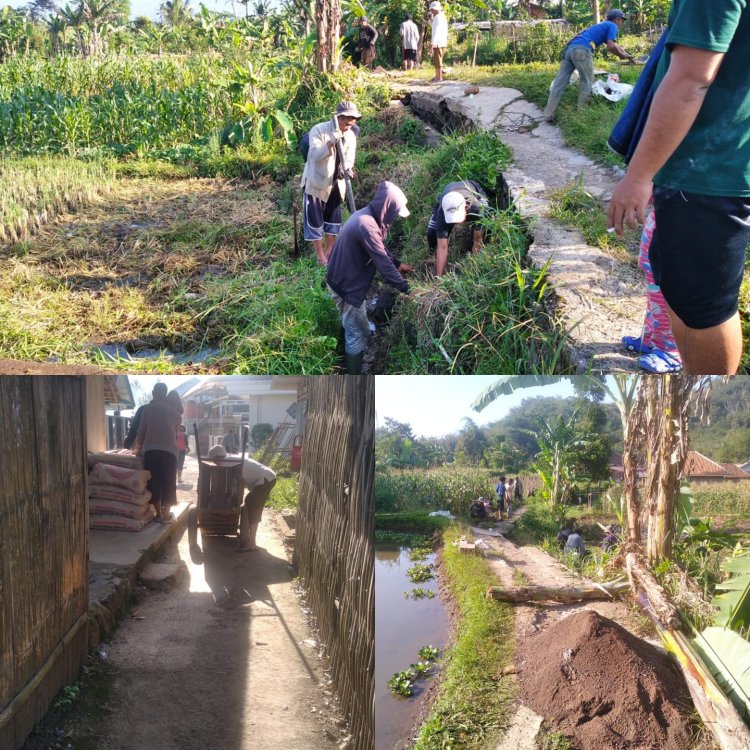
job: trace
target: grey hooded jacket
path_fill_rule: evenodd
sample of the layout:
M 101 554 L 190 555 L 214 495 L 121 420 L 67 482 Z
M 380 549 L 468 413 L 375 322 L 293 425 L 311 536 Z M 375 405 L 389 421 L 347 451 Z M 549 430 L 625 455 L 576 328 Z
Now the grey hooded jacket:
M 383 181 L 377 188 L 372 201 L 365 207 L 352 214 L 337 237 L 327 265 L 327 281 L 332 290 L 349 304 L 358 307 L 363 303 L 377 270 L 384 280 L 403 293 L 408 292 L 408 284 L 398 270 L 399 261 L 387 250 L 384 243 L 391 225 L 401 209 L 392 184 Z

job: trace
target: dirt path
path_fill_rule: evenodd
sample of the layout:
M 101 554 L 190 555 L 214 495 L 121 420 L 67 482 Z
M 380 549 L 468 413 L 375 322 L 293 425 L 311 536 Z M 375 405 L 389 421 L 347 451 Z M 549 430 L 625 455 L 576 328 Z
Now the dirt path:
M 558 586 L 580 584 L 581 580 L 555 559 L 537 547 L 519 547 L 496 532 L 473 528 L 474 537 L 501 585 L 512 587 L 520 585 L 514 576 L 523 575 L 525 585 Z M 530 637 L 547 629 L 567 616 L 585 610 L 593 610 L 618 623 L 637 636 L 643 637 L 647 626 L 623 601 L 595 601 L 571 604 L 515 605 L 515 638 L 518 650 L 516 660 L 517 667 L 522 670 L 524 661 L 524 644 Z M 506 733 L 494 750 L 533 750 L 537 747 L 535 740 L 542 723 L 542 718 L 525 705 L 519 704 Z
M 204 564 L 192 563 L 186 533 L 161 562 L 183 564 L 182 582 L 173 590 L 149 592 L 118 630 L 111 644 L 108 660 L 116 675 L 102 725 L 97 729 L 99 750 L 131 750 L 136 747 L 169 750 L 288 748 L 315 750 L 337 747 L 343 740 L 343 723 L 337 714 L 330 681 L 324 671 L 316 639 L 309 629 L 273 515 L 267 511 L 258 534 L 259 551 L 239 555 L 233 538 L 209 538 L 203 541 Z
M 542 114 L 539 108 L 523 99 L 520 91 L 481 85 L 478 95 L 464 96 L 467 83 L 451 81 L 438 86 L 415 82 L 398 81 L 395 86 L 408 96 L 411 108 L 429 120 L 454 126 L 460 123 L 470 123 L 479 129 L 493 131 L 512 151 L 514 163 L 503 175 L 519 212 L 529 224 L 533 237 L 528 256 L 537 268 L 549 263 L 549 276 L 554 289 L 554 312 L 560 316 L 568 335 L 567 355 L 573 368 L 580 372 L 591 368 L 602 372 L 635 370 L 637 361 L 619 350 L 621 336 L 638 335 L 642 326 L 645 307 L 645 286 L 642 274 L 630 263 L 587 244 L 578 230 L 563 225 L 549 217 L 551 193 L 581 180 L 586 190 L 606 203 L 619 176 L 616 170 L 598 165 L 582 154 L 566 146 L 558 128 L 545 123 L 539 124 Z

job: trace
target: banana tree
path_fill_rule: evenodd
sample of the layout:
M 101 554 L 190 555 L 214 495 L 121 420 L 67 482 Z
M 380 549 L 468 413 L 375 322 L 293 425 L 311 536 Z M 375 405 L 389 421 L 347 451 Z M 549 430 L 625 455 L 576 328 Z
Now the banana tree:
M 578 409 L 566 421 L 561 414 L 554 420 L 537 418 L 537 430 L 528 430 L 536 439 L 540 450 L 536 457 L 535 468 L 542 481 L 545 495 L 551 506 L 555 507 L 564 500 L 572 480 L 571 469 L 576 450 L 586 440 L 577 433 Z

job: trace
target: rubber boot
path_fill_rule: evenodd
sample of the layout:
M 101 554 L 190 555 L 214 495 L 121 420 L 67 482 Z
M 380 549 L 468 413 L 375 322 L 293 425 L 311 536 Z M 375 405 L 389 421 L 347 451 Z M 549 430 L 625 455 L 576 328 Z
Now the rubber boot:
M 346 374 L 359 375 L 362 373 L 362 365 L 364 352 L 360 352 L 356 354 L 351 354 L 347 353 L 345 356 L 346 366 Z

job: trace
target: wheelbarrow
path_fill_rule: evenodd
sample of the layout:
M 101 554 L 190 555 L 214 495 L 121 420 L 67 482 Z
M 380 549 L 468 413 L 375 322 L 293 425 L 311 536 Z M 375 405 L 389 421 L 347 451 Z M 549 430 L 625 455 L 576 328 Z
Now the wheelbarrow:
M 202 553 L 197 541 L 197 532 L 200 528 L 202 536 L 234 536 L 239 539 L 240 522 L 244 488 L 242 475 L 248 432 L 247 426 L 243 429 L 242 454 L 240 458 L 210 458 L 201 456 L 200 443 L 197 425 L 195 425 L 196 449 L 199 467 L 197 493 L 197 506 L 191 509 L 188 516 L 188 531 L 190 547 L 194 562 L 198 563 L 202 561 Z

